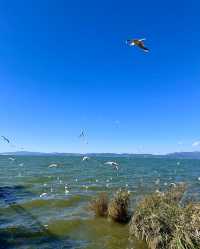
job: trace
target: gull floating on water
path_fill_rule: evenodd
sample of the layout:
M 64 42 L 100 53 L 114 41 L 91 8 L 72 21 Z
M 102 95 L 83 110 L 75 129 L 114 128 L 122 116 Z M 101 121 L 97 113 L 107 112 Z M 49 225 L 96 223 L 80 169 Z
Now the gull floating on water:
M 8 159 L 11 161 L 15 161 L 15 158 L 9 157 Z
M 44 193 L 40 194 L 40 197 L 44 197 L 48 194 L 47 193 Z
M 143 51 L 148 52 L 149 52 L 149 49 L 148 48 L 144 46 L 144 42 L 143 41 L 147 39 L 144 38 L 142 39 L 136 39 L 126 40 L 126 43 L 130 46 L 136 46 L 142 49 Z

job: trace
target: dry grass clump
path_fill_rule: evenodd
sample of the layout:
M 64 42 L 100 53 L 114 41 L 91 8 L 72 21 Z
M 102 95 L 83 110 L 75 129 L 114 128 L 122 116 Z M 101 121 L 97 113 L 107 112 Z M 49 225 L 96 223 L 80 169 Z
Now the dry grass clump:
M 130 194 L 125 190 L 120 190 L 116 192 L 116 193 L 109 203 L 109 199 L 107 193 L 100 193 L 98 197 L 91 201 L 89 205 L 89 210 L 93 211 L 94 212 L 96 216 L 105 217 L 109 217 L 114 221 L 121 223 L 127 222 L 130 218 L 129 212 L 130 198 Z
M 176 185 L 171 185 L 169 189 L 167 189 L 169 190 L 163 193 L 163 197 L 165 201 L 166 202 L 170 204 L 172 203 L 179 204 L 187 188 L 187 185 L 185 183 L 181 183 Z
M 199 249 L 200 247 L 200 204 L 193 204 L 191 203 L 182 210 L 182 215 L 180 215 L 177 224 L 175 224 L 175 228 L 173 237 L 169 244 L 169 248 L 172 249 L 180 249 L 184 248 L 189 249 Z
M 130 199 L 130 195 L 128 192 L 128 191 L 121 190 L 117 192 L 114 197 L 109 204 L 108 209 L 108 216 L 113 220 L 117 222 L 123 223 L 128 221 L 130 217 L 129 211 Z
M 96 216 L 103 217 L 107 217 L 108 211 L 108 203 L 109 201 L 107 193 L 103 193 L 105 192 L 101 193 L 100 192 L 99 196 L 90 202 L 89 209 L 94 212 Z
M 167 191 L 163 193 L 156 193 L 149 196 L 143 199 L 138 206 L 135 211 L 131 221 L 130 228 L 130 233 L 140 239 L 146 240 L 146 241 L 150 249 L 196 249 L 200 248 L 200 206 L 198 205 L 191 204 L 185 207 L 181 207 L 179 204 L 183 195 L 185 191 L 186 186 L 181 184 L 171 188 Z

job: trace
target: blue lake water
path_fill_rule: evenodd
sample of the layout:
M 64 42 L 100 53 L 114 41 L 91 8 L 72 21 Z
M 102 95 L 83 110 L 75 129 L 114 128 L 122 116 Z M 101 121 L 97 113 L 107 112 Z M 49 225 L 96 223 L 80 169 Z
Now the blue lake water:
M 82 157 L 56 156 L 14 156 L 14 160 L 9 159 L 11 156 L 0 156 L 0 248 L 7 249 L 7 248 L 30 249 L 34 248 L 41 249 L 51 248 L 58 249 L 66 248 L 105 249 L 120 249 L 124 248 L 147 249 L 143 242 L 135 240 L 130 240 L 128 234 L 128 225 L 120 225 L 101 218 L 95 218 L 92 213 L 88 211 L 87 207 L 90 200 L 100 192 L 107 191 L 111 195 L 120 188 L 126 188 L 131 192 L 132 206 L 133 208 L 143 196 L 154 191 L 166 189 L 170 183 L 186 182 L 188 186 L 185 198 L 200 200 L 200 182 L 197 177 L 200 177 L 200 160 L 196 160 L 155 158 L 144 158 L 122 157 L 115 158 L 101 157 L 93 157 L 87 161 L 82 161 Z M 118 172 L 111 166 L 103 164 L 107 161 L 115 161 L 120 164 Z M 58 167 L 49 167 L 50 164 L 58 164 Z

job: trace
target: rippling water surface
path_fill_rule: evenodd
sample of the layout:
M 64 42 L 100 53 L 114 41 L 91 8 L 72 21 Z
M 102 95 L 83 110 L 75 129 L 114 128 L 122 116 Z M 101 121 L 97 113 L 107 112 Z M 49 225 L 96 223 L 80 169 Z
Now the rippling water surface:
M 158 189 L 161 190 L 166 188 L 171 182 L 187 182 L 189 187 L 186 194 L 192 198 L 196 199 L 200 199 L 200 182 L 197 177 L 200 177 L 200 160 L 185 160 L 141 158 L 117 158 L 95 157 L 83 162 L 81 157 L 39 156 L 35 157 L 27 156 L 14 156 L 15 160 L 11 160 L 9 156 L 0 156 L 0 248 L 39 249 L 53 248 L 54 249 L 70 248 L 93 249 L 125 249 L 129 248 L 142 249 L 146 249 L 146 246 L 140 241 L 134 239 L 130 240 L 128 236 L 128 225 L 121 225 L 113 223 L 105 219 L 95 218 L 87 209 L 88 202 L 99 192 L 107 190 L 110 194 L 120 188 L 126 188 L 131 191 L 132 201 L 132 206 L 136 205 L 137 201 L 143 196 Z M 120 165 L 118 172 L 108 165 L 103 165 L 108 160 L 117 161 Z M 59 167 L 47 167 L 51 164 L 59 164 Z

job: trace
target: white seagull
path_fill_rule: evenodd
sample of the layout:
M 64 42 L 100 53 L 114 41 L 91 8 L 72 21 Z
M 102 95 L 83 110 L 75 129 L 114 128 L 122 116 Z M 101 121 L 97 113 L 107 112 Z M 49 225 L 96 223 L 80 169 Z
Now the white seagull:
M 85 155 L 82 159 L 82 161 L 88 161 L 90 158 L 86 156 Z
M 119 168 L 118 169 L 119 164 L 115 162 L 111 161 L 106 162 L 103 164 L 107 165 L 114 166 L 114 167 L 117 171 Z
M 51 164 L 47 167 L 51 168 L 54 167 L 58 167 L 58 164 L 54 163 L 52 164 Z

